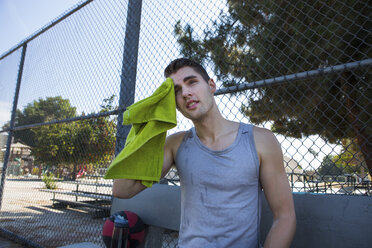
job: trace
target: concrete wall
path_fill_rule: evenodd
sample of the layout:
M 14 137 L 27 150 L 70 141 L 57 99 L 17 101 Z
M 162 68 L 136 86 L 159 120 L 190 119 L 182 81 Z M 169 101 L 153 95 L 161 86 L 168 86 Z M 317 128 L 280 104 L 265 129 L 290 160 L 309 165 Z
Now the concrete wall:
M 130 199 L 120 199 L 114 198 L 111 210 L 112 213 L 123 210 L 128 210 L 137 213 L 146 224 L 162 227 L 167 229 L 178 230 L 180 223 L 180 188 L 177 186 L 171 186 L 159 184 L 154 184 L 152 187 L 147 189 Z
M 314 248 L 315 247 L 335 247 L 339 248 L 344 247 L 372 247 L 372 197 L 364 196 L 328 195 L 312 194 L 308 193 L 304 194 L 300 194 L 294 193 L 294 197 L 297 219 L 297 228 L 292 247 Z M 123 210 L 129 210 L 135 212 L 148 224 L 174 230 L 178 230 L 180 217 L 180 192 L 179 187 L 156 184 L 151 188 L 144 191 L 133 198 L 128 200 L 118 199 L 114 199 L 112 208 L 112 212 Z M 265 199 L 264 198 L 262 208 L 261 231 L 261 239 L 264 240 L 269 230 L 272 223 L 272 217 L 271 212 Z
M 306 248 L 323 247 L 348 247 L 352 248 L 357 247 L 372 247 L 372 197 L 368 196 L 325 195 L 308 193 L 304 194 L 295 193 L 293 196 L 295 205 L 297 221 L 297 227 L 295 237 L 291 247 L 302 247 Z M 262 208 L 261 231 L 261 238 L 265 237 L 268 232 L 272 222 L 272 217 L 271 212 L 265 200 Z

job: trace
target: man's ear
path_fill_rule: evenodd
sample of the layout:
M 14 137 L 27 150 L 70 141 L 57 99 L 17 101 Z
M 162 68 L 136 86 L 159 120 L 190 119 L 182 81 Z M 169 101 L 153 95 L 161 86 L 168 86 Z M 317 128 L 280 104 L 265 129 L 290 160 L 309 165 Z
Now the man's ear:
M 216 84 L 212 78 L 210 78 L 208 82 L 209 87 L 211 91 L 211 93 L 213 93 L 214 94 L 216 90 Z

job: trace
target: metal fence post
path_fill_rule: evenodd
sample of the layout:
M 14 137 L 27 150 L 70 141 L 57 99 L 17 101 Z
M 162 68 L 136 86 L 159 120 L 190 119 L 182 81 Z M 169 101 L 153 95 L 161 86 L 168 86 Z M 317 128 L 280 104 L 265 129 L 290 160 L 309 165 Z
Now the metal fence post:
M 139 43 L 140 23 L 141 16 L 142 0 L 129 0 L 128 7 L 127 22 L 126 24 L 125 39 L 122 66 L 121 83 L 120 88 L 119 107 L 126 107 L 134 102 L 135 90 L 136 75 L 137 67 L 138 47 Z M 124 126 L 122 123 L 123 117 L 123 113 L 121 110 L 118 114 L 117 133 L 115 151 L 115 156 L 123 149 L 125 144 L 126 138 L 130 130 L 130 126 Z
M 3 193 L 5 181 L 7 165 L 9 160 L 11 143 L 13 135 L 13 132 L 15 120 L 15 115 L 17 108 L 18 99 L 23 70 L 26 51 L 27 47 L 27 42 L 23 45 L 20 63 L 19 67 L 17 80 L 15 93 L 13 101 L 13 107 L 11 115 L 10 126 L 8 134 L 6 152 L 5 152 L 3 168 L 2 169 L 1 179 L 0 186 L 0 209 L 1 211 Z
M 128 11 L 125 36 L 125 40 L 123 56 L 120 92 L 119 103 L 119 107 L 126 107 L 134 102 L 135 92 L 135 87 L 137 67 L 138 50 L 139 40 L 142 0 L 129 0 L 128 7 Z M 123 110 L 118 113 L 117 133 L 115 151 L 116 156 L 124 147 L 127 136 L 130 130 L 130 126 L 125 126 L 122 124 L 123 116 Z M 164 230 L 163 228 L 155 227 L 150 226 L 149 229 L 149 234 L 147 235 L 145 247 L 162 247 L 162 234 Z

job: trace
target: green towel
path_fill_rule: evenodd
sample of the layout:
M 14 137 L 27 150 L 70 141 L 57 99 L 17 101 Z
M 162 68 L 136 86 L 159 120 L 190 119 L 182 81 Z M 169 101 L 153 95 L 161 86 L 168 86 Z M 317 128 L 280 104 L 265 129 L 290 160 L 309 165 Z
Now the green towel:
M 154 182 L 158 182 L 161 176 L 164 154 L 164 147 L 167 130 L 171 129 L 177 125 L 176 114 L 176 108 L 174 88 L 173 82 L 171 78 L 167 78 L 165 82 L 149 97 L 142 100 L 128 107 L 124 113 L 123 122 L 124 125 L 133 124 L 127 138 L 124 149 L 118 154 L 109 167 L 104 177 L 106 179 L 116 179 L 121 178 L 141 180 L 142 184 L 150 188 Z

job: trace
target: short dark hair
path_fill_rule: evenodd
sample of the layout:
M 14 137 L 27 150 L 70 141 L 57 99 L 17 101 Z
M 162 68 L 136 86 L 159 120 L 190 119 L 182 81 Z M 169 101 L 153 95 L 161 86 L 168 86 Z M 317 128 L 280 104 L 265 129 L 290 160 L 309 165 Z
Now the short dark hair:
M 203 78 L 207 83 L 210 79 L 210 78 L 203 66 L 196 62 L 187 58 L 179 58 L 174 60 L 165 68 L 164 73 L 165 77 L 169 77 L 171 74 L 175 73 L 180 69 L 184 67 L 190 67 L 192 68 L 203 77 Z

